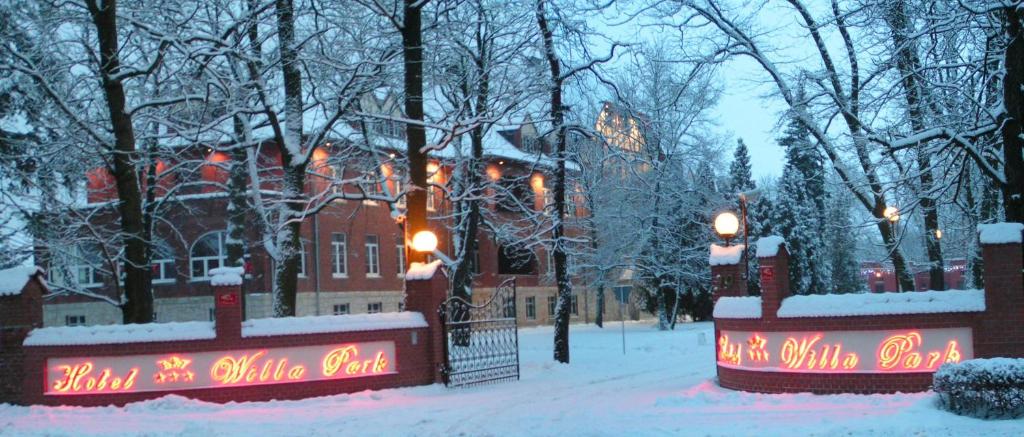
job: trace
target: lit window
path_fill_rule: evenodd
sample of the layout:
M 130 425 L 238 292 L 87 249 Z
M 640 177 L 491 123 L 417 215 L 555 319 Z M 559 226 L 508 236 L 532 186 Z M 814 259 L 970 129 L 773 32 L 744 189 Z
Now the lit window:
M 337 304 L 333 305 L 333 315 L 346 315 L 350 313 L 349 304 L 345 303 L 346 304 Z
M 336 278 L 342 278 L 347 277 L 347 238 L 345 233 L 331 233 L 332 265 L 332 276 Z
M 376 302 L 372 303 L 368 303 L 367 306 L 367 313 L 373 314 L 374 313 L 381 313 L 382 311 L 382 303 L 380 302 Z
M 367 277 L 380 277 L 379 252 L 379 238 L 375 235 L 367 235 L 365 244 L 366 252 L 366 273 Z
M 222 231 L 218 231 L 205 234 L 198 239 L 192 246 L 190 253 L 191 276 L 193 280 L 209 279 L 209 271 L 222 266 L 226 260 L 226 251 L 224 245 L 226 233 Z

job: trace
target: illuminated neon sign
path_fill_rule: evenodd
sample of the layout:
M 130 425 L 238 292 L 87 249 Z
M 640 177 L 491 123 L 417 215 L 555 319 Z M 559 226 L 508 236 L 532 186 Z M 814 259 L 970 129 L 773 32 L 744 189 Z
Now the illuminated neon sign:
M 397 373 L 394 342 L 368 342 L 312 346 L 148 355 L 62 358 L 47 359 L 45 395 L 69 395 L 143 392 L 243 386 L 354 378 Z
M 887 373 L 932 372 L 945 362 L 957 362 L 973 358 L 973 341 L 971 328 L 943 328 L 939 329 L 873 331 L 785 332 L 720 331 L 717 344 L 717 361 L 720 366 L 747 370 L 789 372 L 857 373 Z

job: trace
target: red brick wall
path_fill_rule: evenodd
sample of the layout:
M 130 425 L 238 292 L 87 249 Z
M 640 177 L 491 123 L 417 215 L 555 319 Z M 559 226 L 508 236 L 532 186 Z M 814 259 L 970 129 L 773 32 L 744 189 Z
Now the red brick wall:
M 24 346 L 23 381 L 20 377 L 21 403 L 30 404 L 95 406 L 126 403 L 173 394 L 214 402 L 243 401 L 263 401 L 275 399 L 299 399 L 360 391 L 429 384 L 440 381 L 440 370 L 443 359 L 443 337 L 436 309 L 447 294 L 447 279 L 439 272 L 431 280 L 409 281 L 407 288 L 409 310 L 422 312 L 428 323 L 426 328 L 393 329 L 353 332 L 289 335 L 244 338 L 240 336 L 240 307 L 231 295 L 238 296 L 239 287 L 214 287 L 216 299 L 217 338 L 210 340 L 115 344 L 59 346 Z M 397 373 L 356 378 L 223 388 L 211 388 L 134 393 L 44 396 L 46 363 L 47 358 L 103 356 L 126 356 L 152 354 L 191 353 L 238 349 L 276 348 L 374 341 L 392 341 L 395 345 Z
M 719 338 L 721 330 L 773 332 L 784 331 L 828 331 L 895 330 L 966 327 L 972 328 L 974 357 L 1024 357 L 1024 272 L 1020 244 L 984 245 L 986 311 L 969 313 L 947 313 L 833 317 L 776 318 L 776 312 L 783 298 L 789 294 L 788 273 L 788 254 L 782 249 L 777 257 L 761 258 L 762 319 L 716 319 L 715 324 L 715 339 Z M 916 392 L 928 390 L 932 382 L 932 373 L 914 373 L 866 374 L 767 372 L 717 366 L 718 378 L 720 386 L 733 389 L 760 392 L 868 393 Z M 765 266 L 774 268 L 770 276 L 763 270 Z M 722 268 L 713 266 L 713 274 Z

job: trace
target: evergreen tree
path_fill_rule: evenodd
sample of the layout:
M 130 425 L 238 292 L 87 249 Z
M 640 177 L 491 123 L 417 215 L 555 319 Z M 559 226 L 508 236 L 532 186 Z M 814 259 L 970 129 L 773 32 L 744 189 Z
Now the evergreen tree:
M 748 149 L 742 139 L 738 139 L 733 161 L 730 166 L 729 180 L 730 186 L 730 196 L 736 196 L 735 207 L 737 212 L 742 211 L 738 194 L 754 190 L 758 187 L 752 178 L 751 164 Z M 764 217 L 761 213 L 763 209 L 762 201 L 759 197 L 757 200 L 748 201 L 746 217 L 746 229 L 740 229 L 741 235 L 745 231 L 749 237 L 749 245 L 746 249 L 750 272 L 758 272 L 758 265 L 756 255 L 752 245 L 758 237 L 762 236 L 761 231 L 762 227 L 761 222 Z M 755 273 L 750 273 L 747 279 L 748 295 L 760 295 L 759 275 Z
M 823 240 L 822 230 L 826 224 L 825 215 L 825 192 L 822 162 L 812 143 L 805 127 L 795 118 L 791 117 L 782 138 L 778 140 L 780 146 L 785 147 L 787 160 L 779 186 L 779 192 L 773 216 L 774 231 L 784 237 L 791 256 L 790 267 L 790 286 L 794 294 L 826 293 L 834 289 L 831 280 L 831 266 L 828 247 Z
M 860 276 L 860 269 L 857 259 L 857 241 L 850 212 L 851 206 L 849 197 L 832 192 L 827 199 L 827 216 L 829 220 L 825 224 L 825 241 L 828 241 L 830 250 L 830 261 L 834 290 L 838 293 L 845 293 L 863 291 L 866 285 Z M 839 185 L 828 184 L 830 187 Z

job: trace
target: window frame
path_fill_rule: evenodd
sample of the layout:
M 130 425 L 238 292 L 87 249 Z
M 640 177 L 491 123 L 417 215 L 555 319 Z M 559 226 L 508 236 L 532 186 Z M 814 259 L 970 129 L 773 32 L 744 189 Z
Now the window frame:
M 367 302 L 367 314 L 374 314 L 383 313 L 383 302 Z M 376 309 L 376 311 L 373 310 Z
M 332 315 L 346 315 L 351 314 L 351 307 L 349 303 L 340 303 L 338 304 L 334 304 L 332 308 Z M 342 309 L 344 311 L 338 311 Z
M 365 236 L 364 244 L 366 260 L 365 264 L 366 268 L 366 278 L 377 278 L 381 277 L 380 270 L 380 241 L 377 235 L 369 234 Z
M 206 232 L 195 239 L 189 249 L 189 265 L 190 281 L 204 281 L 210 279 L 209 271 L 214 268 L 223 267 L 227 257 L 226 249 L 224 245 L 227 234 L 225 230 Z M 196 245 L 209 235 L 215 235 L 217 238 L 216 256 L 194 256 Z M 196 273 L 194 265 L 197 260 L 203 263 L 203 275 L 199 276 L 194 275 Z M 217 261 L 217 267 L 210 267 L 210 261 Z
M 347 252 L 347 233 L 331 233 L 331 260 L 332 278 L 348 278 L 348 270 L 347 263 L 348 259 Z M 340 236 L 340 240 L 335 237 Z M 339 267 L 341 268 L 339 272 Z

